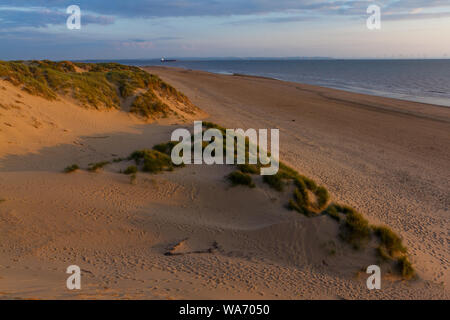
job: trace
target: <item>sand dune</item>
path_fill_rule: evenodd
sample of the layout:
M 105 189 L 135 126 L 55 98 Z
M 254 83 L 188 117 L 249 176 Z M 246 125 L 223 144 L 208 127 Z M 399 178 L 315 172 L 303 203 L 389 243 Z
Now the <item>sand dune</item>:
M 6 199 L 0 205 L 0 299 L 20 298 L 97 299 L 107 298 L 168 299 L 242 299 L 329 299 L 448 298 L 448 253 L 449 157 L 448 140 L 450 113 L 447 109 L 258 78 L 223 76 L 193 71 L 152 68 L 149 69 L 183 92 L 202 110 L 180 123 L 180 119 L 170 118 L 151 124 L 121 111 L 99 111 L 84 109 L 64 99 L 54 102 L 32 96 L 4 81 L 0 81 L 0 100 L 5 107 L 0 110 L 0 199 Z M 403 281 L 393 274 L 385 274 L 381 291 L 368 291 L 365 284 L 366 274 L 362 270 L 376 261 L 374 252 L 354 250 L 338 239 L 338 225 L 326 216 L 309 219 L 284 208 L 289 195 L 272 190 L 258 178 L 254 190 L 243 186 L 231 187 L 224 177 L 234 169 L 229 166 L 190 166 L 155 175 L 139 173 L 135 182 L 119 171 L 133 163 L 126 161 L 111 164 L 96 173 L 80 170 L 70 174 L 61 173 L 63 168 L 75 162 L 85 169 L 90 163 L 128 156 L 132 152 L 169 140 L 172 130 L 180 126 L 192 127 L 191 120 L 205 118 L 207 112 L 213 121 L 229 127 L 281 128 L 281 159 L 330 188 L 333 199 L 355 206 L 373 222 L 388 224 L 404 237 L 419 275 L 417 280 Z M 65 286 L 65 269 L 72 264 L 80 265 L 83 274 L 81 291 L 68 291 Z

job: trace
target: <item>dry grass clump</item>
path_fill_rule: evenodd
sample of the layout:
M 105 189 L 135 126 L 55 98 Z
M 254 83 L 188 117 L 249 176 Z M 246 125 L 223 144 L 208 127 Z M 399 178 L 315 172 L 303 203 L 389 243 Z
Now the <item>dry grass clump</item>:
M 74 165 L 68 166 L 63 170 L 65 174 L 66 173 L 69 173 L 74 172 L 80 169 L 80 167 L 76 164 L 72 164 Z

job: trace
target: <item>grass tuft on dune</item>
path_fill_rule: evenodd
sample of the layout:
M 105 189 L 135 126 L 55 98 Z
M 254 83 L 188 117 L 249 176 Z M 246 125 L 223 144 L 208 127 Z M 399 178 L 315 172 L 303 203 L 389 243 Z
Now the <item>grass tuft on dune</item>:
M 104 167 L 111 163 L 108 161 L 101 161 L 103 162 L 99 162 L 92 164 L 88 167 L 88 171 L 95 172 L 96 172 Z
M 237 170 L 228 175 L 227 177 L 231 182 L 234 185 L 245 185 L 251 187 L 249 188 L 253 188 L 256 186 L 255 185 L 252 180 L 252 178 L 249 174 L 241 172 L 242 171 Z
M 137 166 L 141 167 L 143 172 L 154 173 L 165 171 L 173 171 L 175 164 L 174 166 L 171 159 L 168 155 L 155 150 L 148 150 L 146 149 L 133 152 L 127 160 L 134 160 Z
M 138 170 L 136 166 L 129 166 L 123 173 L 126 175 L 136 174 Z
M 74 164 L 70 166 L 67 166 L 64 170 L 65 173 L 69 173 L 74 172 L 80 169 L 80 167 L 76 164 Z

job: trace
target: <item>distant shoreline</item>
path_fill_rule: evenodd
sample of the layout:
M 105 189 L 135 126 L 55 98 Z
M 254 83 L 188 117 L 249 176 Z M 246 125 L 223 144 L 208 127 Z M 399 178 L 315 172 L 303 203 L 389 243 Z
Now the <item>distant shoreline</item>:
M 237 74 L 269 78 L 342 90 L 349 92 L 366 94 L 403 100 L 450 107 L 450 82 L 446 80 L 450 71 L 450 60 L 438 59 L 434 60 L 265 60 L 216 60 L 194 61 L 180 60 L 170 66 L 192 70 L 198 70 L 227 75 Z M 122 62 L 140 66 L 162 66 L 159 62 L 151 60 L 122 61 Z
M 192 71 L 205 72 L 213 74 L 230 76 L 239 77 L 245 77 L 249 78 L 271 80 L 287 82 L 292 82 L 297 83 L 303 85 L 309 85 L 324 88 L 337 90 L 346 92 L 366 95 L 376 97 L 395 99 L 407 102 L 411 102 L 423 104 L 435 107 L 444 108 L 450 108 L 450 100 L 446 103 L 439 103 L 439 101 L 431 101 L 436 99 L 430 98 L 422 97 L 403 97 L 398 94 L 385 92 L 376 94 L 376 90 L 372 90 L 359 88 L 352 88 L 354 89 L 340 87 L 336 86 L 327 86 L 307 83 L 289 80 L 273 77 L 264 76 L 251 74 L 237 73 L 233 73 L 215 72 L 188 68 L 176 66 L 171 66 L 163 65 L 159 66 L 149 65 L 141 66 L 139 67 L 143 68 L 151 68 L 158 67 L 172 69 L 182 69 L 188 71 Z

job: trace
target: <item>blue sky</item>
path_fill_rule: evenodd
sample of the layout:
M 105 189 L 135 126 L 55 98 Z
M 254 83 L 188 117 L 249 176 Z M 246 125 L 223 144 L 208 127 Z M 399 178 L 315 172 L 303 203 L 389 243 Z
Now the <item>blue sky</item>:
M 323 56 L 341 58 L 450 58 L 450 0 L 382 0 L 378 1 L 320 0 L 127 0 L 116 1 L 96 0 L 0 0 L 0 59 L 126 59 L 158 58 L 162 56 L 175 57 L 268 57 Z M 66 26 L 66 8 L 70 5 L 78 5 L 82 10 L 81 30 L 69 30 Z M 367 15 L 366 10 L 371 3 L 381 6 L 381 30 L 368 30 L 366 26 Z

